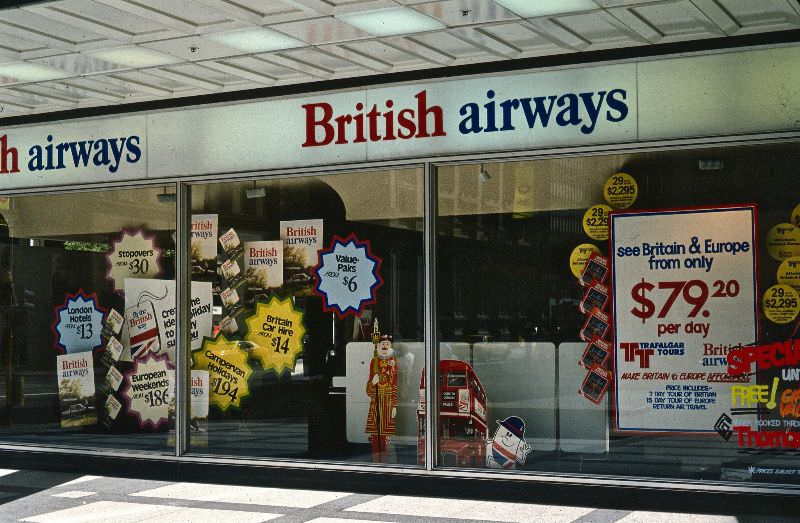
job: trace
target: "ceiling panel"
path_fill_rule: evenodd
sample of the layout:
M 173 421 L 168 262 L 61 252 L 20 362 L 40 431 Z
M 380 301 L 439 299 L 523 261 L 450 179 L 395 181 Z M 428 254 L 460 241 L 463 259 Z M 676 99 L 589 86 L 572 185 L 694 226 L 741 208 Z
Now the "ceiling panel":
M 203 36 L 190 36 L 178 38 L 161 40 L 141 44 L 142 46 L 162 52 L 166 53 L 186 61 L 197 61 L 213 59 L 238 55 L 242 55 L 242 51 L 225 45 Z
M 164 26 L 148 19 L 126 11 L 108 6 L 89 0 L 66 0 L 62 2 L 35 4 L 21 9 L 52 19 L 58 23 L 67 23 L 78 28 L 84 28 L 97 34 L 116 39 L 126 39 L 138 37 L 161 37 L 168 32 Z
M 247 79 L 237 76 L 231 75 L 217 69 L 207 67 L 203 64 L 192 63 L 188 64 L 182 64 L 167 68 L 171 71 L 183 75 L 187 77 L 210 82 L 219 86 L 232 86 L 250 83 Z
M 246 56 L 225 61 L 230 63 L 266 76 L 272 78 L 276 81 L 293 79 L 298 80 L 313 80 L 313 77 L 296 70 L 274 63 L 263 60 L 253 56 Z
M 15 59 L 25 57 L 21 56 L 17 56 L 24 53 L 31 54 L 37 51 L 47 51 L 47 54 L 58 54 L 57 50 L 49 48 L 47 44 L 42 42 L 14 34 L 22 32 L 20 29 L 14 32 L 5 30 L 8 28 L 0 20 L 0 52 L 14 56 Z
M 689 36 L 704 36 L 715 35 L 720 36 L 722 32 L 704 13 L 695 7 L 690 0 L 680 0 L 636 7 L 632 10 L 666 37 Z
M 396 67 L 402 67 L 412 65 L 425 66 L 427 63 L 424 59 L 418 56 L 387 44 L 380 41 L 369 41 L 365 42 L 355 42 L 348 47 L 366 56 L 370 56 L 388 66 L 387 72 Z
M 797 4 L 788 2 L 784 0 L 760 0 L 756 2 L 744 2 L 740 0 L 718 0 L 718 4 L 723 8 L 744 28 L 758 28 L 769 27 L 786 29 L 796 27 L 798 23 L 798 17 Z
M 520 20 L 517 15 L 495 3 L 482 0 L 444 0 L 446 1 L 429 2 L 413 5 L 413 8 L 452 27 L 513 20 Z
M 330 53 L 314 48 L 306 48 L 302 49 L 285 51 L 281 55 L 298 62 L 329 71 L 329 74 L 340 73 L 351 75 L 358 73 L 367 73 L 364 67 L 334 54 Z
M 32 63 L 36 63 L 66 71 L 77 77 L 88 75 L 92 75 L 120 70 L 126 68 L 124 66 L 106 61 L 90 54 L 80 53 L 70 53 L 29 60 Z
M 10 87 L 12 91 L 23 94 L 28 94 L 32 96 L 46 100 L 49 103 L 66 106 L 76 106 L 83 97 L 80 93 L 72 92 L 62 89 L 54 87 L 51 83 L 39 83 L 41 84 Z
M 528 55 L 533 54 L 548 54 L 554 52 L 563 51 L 564 50 L 550 39 L 546 38 L 539 33 L 535 31 L 531 25 L 519 22 L 515 22 L 486 26 L 485 31 L 499 39 L 503 39 L 515 47 L 521 50 Z
M 371 35 L 335 18 L 325 17 L 274 25 L 270 27 L 300 40 L 314 45 L 355 40 L 360 39 L 369 38 Z
M 635 33 L 629 29 L 620 26 L 621 24 L 611 17 L 599 16 L 595 13 L 582 14 L 558 17 L 557 22 L 570 32 L 592 44 L 614 44 L 620 47 L 634 45 L 643 39 L 637 39 L 633 37 Z
M 88 90 L 89 92 L 100 93 L 117 98 L 121 101 L 132 97 L 138 94 L 136 90 L 130 84 L 121 82 L 114 83 L 107 78 L 87 77 L 82 77 L 61 81 L 65 84 Z
M 468 59 L 486 55 L 486 51 L 472 43 L 451 33 L 443 31 L 415 35 L 407 39 L 420 43 L 429 48 L 434 49 L 444 54 L 452 59 Z
M 243 64 L 232 63 L 229 61 L 220 60 L 203 62 L 202 65 L 207 68 L 221 73 L 232 78 L 240 81 L 244 81 L 256 84 L 254 87 L 262 87 L 272 85 L 276 79 L 247 67 Z
M 311 16 L 318 16 L 319 14 L 307 7 L 297 2 L 274 0 L 196 0 L 196 2 L 223 13 L 235 19 L 245 21 L 257 25 L 265 25 L 302 19 Z
M 88 29 L 76 27 L 64 21 L 60 21 L 31 12 L 24 9 L 3 10 L 0 23 L 25 32 L 32 40 L 48 43 L 56 47 L 71 48 L 79 44 L 95 41 L 101 41 L 107 39 L 103 35 Z
M 359 77 L 390 72 L 621 47 L 626 47 L 800 28 L 800 5 L 797 0 L 596 0 L 597 9 L 587 12 L 558 12 L 533 18 L 490 0 L 149 0 L 59 0 L 0 10 L 0 65 L 19 76 L 4 76 L 0 90 L 0 119 L 9 114 L 28 114 L 72 107 L 89 107 L 340 78 Z M 405 9 L 437 20 L 444 28 L 386 37 L 347 24 L 345 14 L 373 14 L 379 23 L 385 8 Z M 277 51 L 249 54 L 217 39 L 217 33 L 264 27 L 301 41 L 273 46 Z M 35 76 L 23 76 L 24 62 L 30 62 L 34 68 L 48 67 L 50 81 L 33 81 Z

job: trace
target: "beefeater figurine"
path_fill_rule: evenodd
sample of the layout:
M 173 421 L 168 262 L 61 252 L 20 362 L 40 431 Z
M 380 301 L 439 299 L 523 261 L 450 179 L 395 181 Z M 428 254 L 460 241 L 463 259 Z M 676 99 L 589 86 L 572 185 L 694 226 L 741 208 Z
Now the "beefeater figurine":
M 370 405 L 365 428 L 365 433 L 370 434 L 369 439 L 371 446 L 373 463 L 385 463 L 387 459 L 387 448 L 390 441 L 390 436 L 394 436 L 396 431 L 395 420 L 397 412 L 398 394 L 398 367 L 392 344 L 392 336 L 385 335 L 381 336 L 376 318 L 372 334 L 373 350 L 373 356 L 370 367 L 370 372 L 366 387 L 366 392 L 370 399 Z

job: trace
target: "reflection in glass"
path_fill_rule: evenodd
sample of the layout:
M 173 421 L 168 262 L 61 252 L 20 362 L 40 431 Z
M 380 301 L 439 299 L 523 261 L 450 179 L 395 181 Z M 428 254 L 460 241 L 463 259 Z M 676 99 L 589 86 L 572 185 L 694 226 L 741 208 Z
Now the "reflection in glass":
M 191 452 L 205 454 L 331 460 L 352 462 L 417 464 L 419 382 L 424 361 L 422 290 L 422 170 L 404 169 L 192 186 L 192 281 L 211 286 L 213 315 L 209 333 L 192 345 L 192 366 L 197 394 L 208 399 L 192 406 Z
M 754 355 L 778 342 L 795 346 L 799 308 L 792 300 L 798 281 L 792 268 L 800 261 L 800 231 L 796 230 L 800 197 L 785 166 L 795 164 L 800 156 L 795 143 L 444 166 L 438 169 L 437 326 L 440 342 L 439 431 L 436 458 L 440 465 L 569 474 L 578 473 L 784 483 L 793 483 L 800 464 L 790 448 L 798 424 L 795 364 L 758 365 Z M 660 216 L 659 226 L 642 227 L 623 239 L 622 216 Z M 453 372 L 455 363 L 467 367 L 467 381 L 479 382 L 486 398 L 477 402 L 464 388 L 463 374 Z M 722 239 L 736 234 L 748 247 L 734 255 L 717 247 Z M 640 255 L 645 241 L 651 248 L 636 274 L 625 273 L 622 262 Z M 467 422 L 482 418 L 486 421 L 481 446 L 471 440 Z M 615 336 L 643 323 L 654 334 L 615 340 Z M 685 261 L 675 239 L 707 250 Z M 732 206 L 738 209 L 737 222 L 719 216 Z M 745 330 L 741 343 L 718 342 Z M 659 430 L 637 429 L 656 419 Z M 618 237 L 610 239 L 609 224 L 617 224 Z M 630 250 L 611 249 L 625 241 Z M 752 351 L 754 330 L 760 349 Z M 761 389 L 763 399 L 747 395 Z M 652 270 L 646 261 L 654 253 Z
M 175 205 L 174 186 L 149 188 L 10 197 L 0 199 L 0 360 L 2 375 L 0 382 L 0 440 L 4 442 L 92 448 L 136 449 L 170 453 L 174 439 L 170 430 L 174 414 L 174 335 L 167 323 L 174 310 Z

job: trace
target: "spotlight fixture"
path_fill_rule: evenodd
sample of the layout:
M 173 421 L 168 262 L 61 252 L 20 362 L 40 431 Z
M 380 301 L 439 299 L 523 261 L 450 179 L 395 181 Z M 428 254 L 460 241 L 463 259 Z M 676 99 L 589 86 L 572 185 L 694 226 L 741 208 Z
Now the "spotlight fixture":
M 158 203 L 176 203 L 176 193 L 167 193 L 167 188 L 165 187 L 163 193 L 157 194 L 157 199 Z
M 723 169 L 723 161 L 720 159 L 699 159 L 698 162 L 698 169 L 702 171 L 713 170 L 719 170 Z
M 245 190 L 246 198 L 251 199 L 262 198 L 266 197 L 266 189 L 263 187 L 257 188 L 255 180 L 253 183 L 253 187 Z
M 480 164 L 479 178 L 481 182 L 488 182 L 491 180 L 491 176 L 487 170 L 485 169 L 484 164 Z

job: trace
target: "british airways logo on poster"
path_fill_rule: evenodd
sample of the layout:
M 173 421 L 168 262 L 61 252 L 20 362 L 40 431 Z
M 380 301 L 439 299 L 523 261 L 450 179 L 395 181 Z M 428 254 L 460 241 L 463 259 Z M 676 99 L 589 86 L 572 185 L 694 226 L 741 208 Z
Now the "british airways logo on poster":
M 382 105 L 373 104 L 368 108 L 363 102 L 357 102 L 352 110 L 337 114 L 332 104 L 325 102 L 303 104 L 305 123 L 305 140 L 301 147 L 315 147 L 329 145 L 442 137 L 448 135 L 448 130 L 463 135 L 552 128 L 572 128 L 584 135 L 592 135 L 601 119 L 613 124 L 625 120 L 629 113 L 627 90 L 620 88 L 584 92 L 498 98 L 495 89 L 487 89 L 483 99 L 461 104 L 452 116 L 459 121 L 457 127 L 448 126 L 450 112 L 444 107 L 431 101 L 427 90 L 421 90 L 414 95 L 414 102 L 398 107 L 394 99 L 386 99 Z
M 21 172 L 20 166 L 32 173 L 66 169 L 75 169 L 91 167 L 104 167 L 111 174 L 116 173 L 124 163 L 136 164 L 142 157 L 141 139 L 139 135 L 67 141 L 60 141 L 50 133 L 41 142 L 30 146 L 27 150 L 27 157 L 21 157 L 19 149 L 9 142 L 8 134 L 0 136 L 0 174 L 11 174 Z

